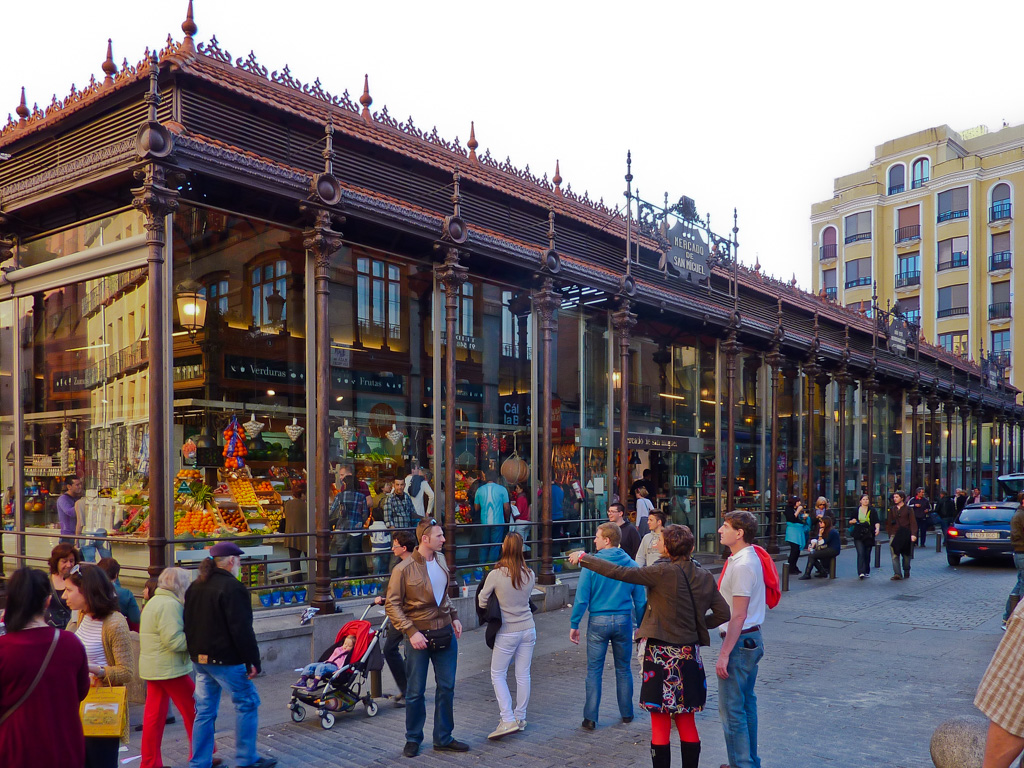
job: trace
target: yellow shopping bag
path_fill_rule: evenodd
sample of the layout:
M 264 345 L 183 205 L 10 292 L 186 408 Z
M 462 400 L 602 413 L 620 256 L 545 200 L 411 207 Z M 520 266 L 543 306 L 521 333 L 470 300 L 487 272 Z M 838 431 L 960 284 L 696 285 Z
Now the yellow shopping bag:
M 127 688 L 123 686 L 97 686 L 91 688 L 88 694 L 81 704 L 80 709 L 84 735 L 88 737 L 120 737 L 127 723 Z

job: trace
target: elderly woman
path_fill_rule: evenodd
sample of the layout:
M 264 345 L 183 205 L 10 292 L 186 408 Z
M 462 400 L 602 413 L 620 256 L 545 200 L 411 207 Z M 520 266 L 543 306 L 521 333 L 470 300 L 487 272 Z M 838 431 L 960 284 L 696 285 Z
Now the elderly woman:
M 730 617 L 729 606 L 719 592 L 712 574 L 694 565 L 690 557 L 694 544 L 694 535 L 687 526 L 667 525 L 654 545 L 666 557 L 653 565 L 637 568 L 616 566 L 599 558 L 579 552 L 570 555 L 571 562 L 613 579 L 646 586 L 648 590 L 647 609 L 636 635 L 643 639 L 640 705 L 650 712 L 652 729 L 651 751 L 654 768 L 668 768 L 671 764 L 670 735 L 673 719 L 680 736 L 683 768 L 697 768 L 701 747 L 694 717 L 705 705 L 707 691 L 705 673 L 699 654 L 699 645 L 710 645 L 709 629 L 725 623 Z
M 161 743 L 169 705 L 172 700 L 181 715 L 190 743 L 195 716 L 194 685 L 191 675 L 192 666 L 183 629 L 184 594 L 190 583 L 189 572 L 180 568 L 168 568 L 161 572 L 153 595 L 146 604 L 141 616 L 139 669 L 141 678 L 147 681 L 147 694 L 144 712 L 141 748 L 141 768 L 157 768 L 164 765 L 161 754 Z
M 81 766 L 85 760 L 84 741 L 78 705 L 90 689 L 86 654 L 80 642 L 72 634 L 51 627 L 45 617 L 47 607 L 53 599 L 46 573 L 23 566 L 12 574 L 7 586 L 7 600 L 4 618 L 8 634 L 0 636 L 0 755 L 5 766 Z
M 59 629 L 65 629 L 71 621 L 72 611 L 66 603 L 64 597 L 65 581 L 74 566 L 82 561 L 81 554 L 72 544 L 61 543 L 53 548 L 48 562 L 50 574 L 50 589 L 51 599 L 48 604 L 46 619 L 49 625 Z
M 69 608 L 79 612 L 79 620 L 74 631 L 85 648 L 92 685 L 126 686 L 133 678 L 134 660 L 127 621 L 117 609 L 117 601 L 112 584 L 105 572 L 96 565 L 82 564 L 73 567 L 65 582 L 65 600 Z M 128 744 L 128 722 L 127 717 L 120 737 L 85 737 L 85 768 L 117 768 L 120 743 Z

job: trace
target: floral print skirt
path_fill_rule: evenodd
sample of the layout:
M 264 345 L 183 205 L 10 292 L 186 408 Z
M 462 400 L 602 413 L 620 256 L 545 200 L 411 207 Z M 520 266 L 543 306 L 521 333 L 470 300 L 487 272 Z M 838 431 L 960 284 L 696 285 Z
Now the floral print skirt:
M 707 694 L 706 676 L 697 645 L 676 645 L 653 639 L 648 639 L 644 653 L 642 665 L 642 680 L 640 688 L 640 705 L 648 711 L 669 714 L 677 714 L 703 711 L 706 702 Z

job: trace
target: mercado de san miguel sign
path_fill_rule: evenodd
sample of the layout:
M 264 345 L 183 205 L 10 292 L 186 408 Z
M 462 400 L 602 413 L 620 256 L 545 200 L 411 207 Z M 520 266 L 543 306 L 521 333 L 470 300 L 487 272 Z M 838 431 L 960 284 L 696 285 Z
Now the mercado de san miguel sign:
M 708 276 L 708 265 L 709 249 L 701 229 L 683 221 L 679 221 L 668 232 L 669 247 L 666 257 L 666 265 L 669 271 L 690 282 L 704 282 Z

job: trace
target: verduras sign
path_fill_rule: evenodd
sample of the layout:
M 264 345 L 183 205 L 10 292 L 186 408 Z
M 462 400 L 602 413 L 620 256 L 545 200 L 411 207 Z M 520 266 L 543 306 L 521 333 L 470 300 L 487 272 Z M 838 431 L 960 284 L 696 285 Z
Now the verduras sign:
M 707 279 L 709 250 L 701 230 L 681 220 L 668 232 L 669 247 L 666 260 L 669 272 L 693 282 L 700 282 Z

